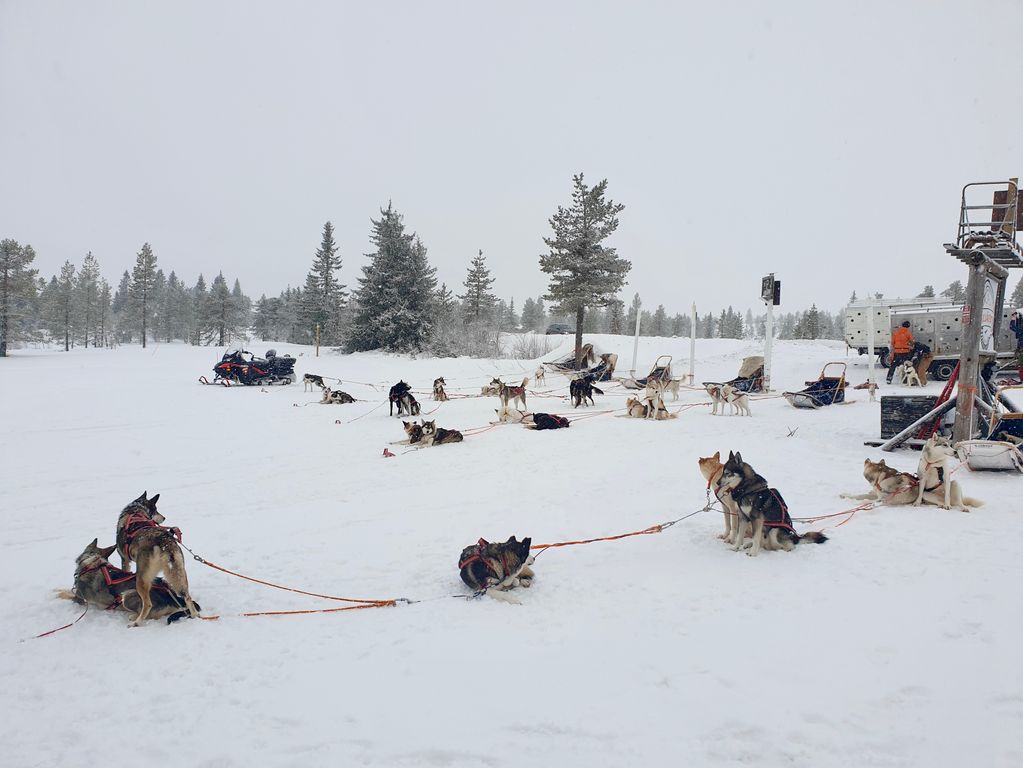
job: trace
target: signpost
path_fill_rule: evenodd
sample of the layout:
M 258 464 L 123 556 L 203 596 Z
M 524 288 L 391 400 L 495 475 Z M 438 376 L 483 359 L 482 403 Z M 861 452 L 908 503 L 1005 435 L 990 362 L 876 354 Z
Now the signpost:
M 761 298 L 767 303 L 767 311 L 765 333 L 763 389 L 769 393 L 771 384 L 771 360 L 773 340 L 773 307 L 780 304 L 780 298 L 781 282 L 774 279 L 774 272 L 762 278 Z

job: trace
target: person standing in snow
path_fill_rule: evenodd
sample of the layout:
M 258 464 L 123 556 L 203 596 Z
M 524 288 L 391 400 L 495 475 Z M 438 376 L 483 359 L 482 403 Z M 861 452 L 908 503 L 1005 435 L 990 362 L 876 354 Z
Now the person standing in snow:
M 891 358 L 890 365 L 886 380 L 888 384 L 891 384 L 896 368 L 905 361 L 911 359 L 914 343 L 914 339 L 910 330 L 910 321 L 904 321 L 899 328 L 894 331 L 891 338 Z
M 1021 318 L 1020 310 L 1017 308 L 1012 311 L 1010 318 L 1010 328 L 1016 336 L 1016 365 L 1021 382 L 1023 382 L 1023 318 Z

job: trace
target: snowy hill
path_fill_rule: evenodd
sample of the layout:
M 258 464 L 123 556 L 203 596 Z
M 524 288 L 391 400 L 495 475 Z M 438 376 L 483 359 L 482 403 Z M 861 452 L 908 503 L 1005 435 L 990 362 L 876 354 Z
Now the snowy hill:
M 702 509 L 707 491 L 696 458 L 735 448 L 782 492 L 796 518 L 825 515 L 853 507 L 840 492 L 865 492 L 862 459 L 883 455 L 862 445 L 879 431 L 879 404 L 850 389 L 848 405 L 798 411 L 778 397 L 753 401 L 753 418 L 710 416 L 702 391 L 683 391 L 679 419 L 659 423 L 620 418 L 626 392 L 611 385 L 593 408 L 571 413 L 565 377 L 553 374 L 529 395 L 529 409 L 577 416 L 612 409 L 551 433 L 504 425 L 470 436 L 462 443 L 406 453 L 400 420 L 387 416 L 386 388 L 403 377 L 441 427 L 467 430 L 490 423 L 496 398 L 460 397 L 438 407 L 427 394 L 434 377 L 445 376 L 450 394 L 474 395 L 497 373 L 510 383 L 534 372 L 537 361 L 418 358 L 371 353 L 314 357 L 310 349 L 277 343 L 278 352 L 300 355 L 295 371 L 337 377 L 359 403 L 326 407 L 301 387 L 202 387 L 220 351 L 175 345 L 136 349 L 21 352 L 0 364 L 0 503 L 6 526 L 0 677 L 6 704 L 0 723 L 8 766 L 72 766 L 142 744 L 146 764 L 165 766 L 561 766 L 698 765 L 897 766 L 1020 765 L 1023 677 L 1018 645 L 1023 625 L 1018 608 L 1020 479 L 1006 475 L 958 473 L 968 493 L 988 503 L 971 514 L 927 508 L 879 508 L 797 529 L 826 527 L 829 543 L 749 558 L 719 541 L 721 514 L 701 512 L 662 533 L 547 551 L 536 560 L 534 584 L 514 606 L 486 598 L 468 602 L 456 567 L 461 549 L 481 537 L 532 536 L 535 543 L 574 540 L 634 531 Z M 161 493 L 160 510 L 196 552 L 215 563 L 271 582 L 334 595 L 422 600 L 389 608 L 309 615 L 240 617 L 246 612 L 338 607 L 333 603 L 248 583 L 188 560 L 189 579 L 204 613 L 221 619 L 126 629 L 127 615 L 92 611 L 71 628 L 39 640 L 18 641 L 74 620 L 82 610 L 51 595 L 71 585 L 75 557 L 93 537 L 112 545 L 117 512 L 144 490 Z M 852 384 L 866 380 L 866 363 L 835 342 L 781 342 L 776 345 L 774 390 L 801 388 L 828 360 L 848 360 Z M 695 381 L 731 378 L 745 356 L 762 352 L 753 341 L 699 340 Z M 642 338 L 637 369 L 644 375 L 659 354 L 674 355 L 676 374 L 688 369 L 689 340 Z M 632 338 L 587 335 L 599 350 L 619 353 L 619 374 L 631 367 Z M 899 469 L 916 471 L 916 453 L 884 455 Z M 568 354 L 573 340 L 564 336 L 545 360 Z

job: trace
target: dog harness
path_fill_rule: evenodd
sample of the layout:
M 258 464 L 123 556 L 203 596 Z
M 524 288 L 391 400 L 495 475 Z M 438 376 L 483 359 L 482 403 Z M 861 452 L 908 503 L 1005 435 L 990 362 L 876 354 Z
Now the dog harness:
M 770 488 L 753 490 L 736 497 L 734 491 L 732 495 L 737 504 L 741 504 L 741 500 L 747 496 L 766 491 L 770 493 L 776 500 L 781 507 L 784 518 L 789 518 L 789 512 L 786 504 L 776 489 Z M 775 522 L 764 519 L 763 524 L 764 528 L 775 527 L 779 527 L 790 531 L 795 535 L 799 535 L 791 525 L 783 520 Z
M 503 575 L 497 572 L 489 560 L 480 554 L 490 544 L 485 539 L 480 538 L 474 548 L 475 551 L 468 557 L 459 562 L 459 570 L 466 568 L 476 562 L 482 562 L 487 570 L 489 575 L 501 581 L 510 574 L 507 557 L 506 553 L 502 553 L 499 558 L 501 565 L 503 571 Z
M 944 467 L 939 465 L 936 469 L 938 480 L 938 484 L 931 488 L 925 488 L 925 492 L 932 492 L 943 486 L 945 481 L 944 476 Z
M 75 593 L 78 594 L 78 587 L 81 577 L 97 570 L 101 572 L 109 594 L 114 598 L 114 602 L 104 610 L 115 610 L 123 604 L 123 593 L 134 588 L 135 574 L 115 567 L 106 562 L 101 560 L 90 566 L 79 570 L 75 574 Z M 116 587 L 132 582 L 131 586 L 120 589 Z
M 171 527 L 158 525 L 146 514 L 139 512 L 133 512 L 126 520 L 122 529 L 126 537 L 126 543 L 130 545 L 134 538 L 138 536 L 143 530 L 154 528 L 170 532 L 179 544 L 182 542 L 182 533 L 178 527 Z

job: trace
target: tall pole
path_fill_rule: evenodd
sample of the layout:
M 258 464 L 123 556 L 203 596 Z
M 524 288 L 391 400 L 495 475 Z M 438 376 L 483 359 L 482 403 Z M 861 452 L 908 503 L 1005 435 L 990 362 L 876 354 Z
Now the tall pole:
M 773 296 L 767 300 L 767 310 L 765 332 L 764 361 L 764 370 L 763 387 L 765 392 L 771 392 L 771 372 L 772 350 L 774 326 L 773 317 Z
M 875 384 L 875 322 L 874 324 L 875 316 L 874 293 L 869 294 L 870 299 L 868 308 L 867 325 L 868 376 L 868 389 L 873 399 Z
M 696 330 L 697 324 L 697 312 L 695 302 L 691 306 L 690 362 L 688 378 L 690 387 L 694 385 L 695 363 Z
M 974 403 L 980 371 L 980 351 L 981 317 L 983 306 L 986 270 L 985 265 L 986 257 L 982 252 L 971 259 L 969 275 L 962 321 L 963 339 L 958 381 L 956 415 L 953 430 L 953 443 L 973 438 L 975 415 Z
M 635 377 L 638 350 L 638 345 L 640 329 L 641 302 L 637 301 L 634 343 L 632 366 L 630 374 L 634 379 Z

